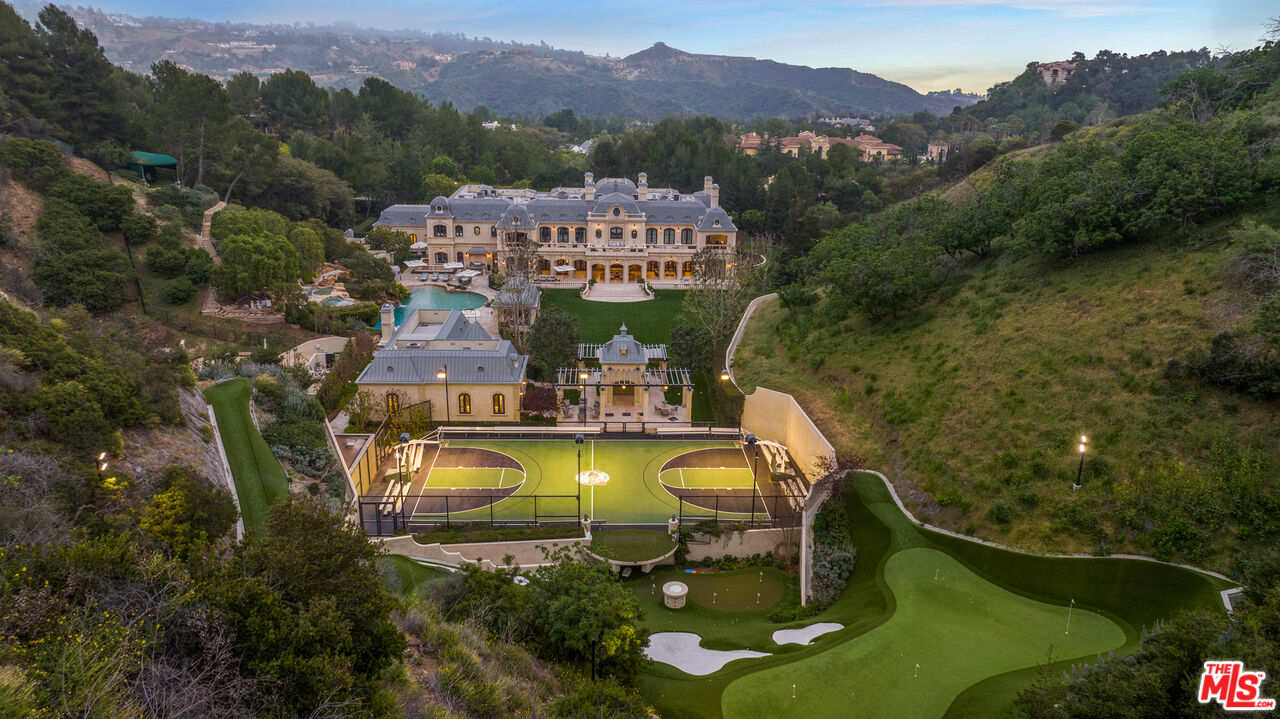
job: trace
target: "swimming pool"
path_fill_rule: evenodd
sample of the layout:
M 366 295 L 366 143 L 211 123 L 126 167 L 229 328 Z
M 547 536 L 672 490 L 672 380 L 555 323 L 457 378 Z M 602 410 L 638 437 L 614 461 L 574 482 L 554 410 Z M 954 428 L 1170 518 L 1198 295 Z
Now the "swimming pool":
M 395 308 L 395 319 L 397 326 L 401 323 L 408 312 L 419 309 L 474 309 L 482 306 L 486 301 L 485 297 L 475 293 L 462 291 L 450 292 L 439 286 L 428 286 L 413 290 L 409 299 Z M 380 320 L 373 328 L 380 328 Z

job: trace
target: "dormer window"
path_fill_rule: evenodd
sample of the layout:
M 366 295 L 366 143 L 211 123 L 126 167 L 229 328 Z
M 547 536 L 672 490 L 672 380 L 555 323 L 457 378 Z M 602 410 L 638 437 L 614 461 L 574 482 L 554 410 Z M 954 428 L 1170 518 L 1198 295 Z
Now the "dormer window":
M 612 211 L 613 216 L 618 217 L 621 215 L 621 208 L 616 206 L 615 206 Z
M 443 207 L 438 205 L 434 208 L 435 213 L 440 214 L 444 213 L 443 212 Z
M 721 225 L 721 221 L 717 219 L 713 221 L 713 226 L 716 227 L 720 227 Z

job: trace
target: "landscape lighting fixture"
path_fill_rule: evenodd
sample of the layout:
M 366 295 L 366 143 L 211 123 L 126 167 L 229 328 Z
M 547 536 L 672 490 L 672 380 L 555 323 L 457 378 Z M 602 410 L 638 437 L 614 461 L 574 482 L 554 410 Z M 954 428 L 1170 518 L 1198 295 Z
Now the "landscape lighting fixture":
M 720 378 L 723 381 L 727 381 L 731 378 L 727 369 L 721 371 Z
M 1087 435 L 1081 435 L 1079 444 L 1078 445 L 1078 451 L 1080 458 L 1076 482 L 1073 485 L 1073 490 L 1079 490 L 1081 487 L 1081 481 L 1084 457 L 1087 449 Z

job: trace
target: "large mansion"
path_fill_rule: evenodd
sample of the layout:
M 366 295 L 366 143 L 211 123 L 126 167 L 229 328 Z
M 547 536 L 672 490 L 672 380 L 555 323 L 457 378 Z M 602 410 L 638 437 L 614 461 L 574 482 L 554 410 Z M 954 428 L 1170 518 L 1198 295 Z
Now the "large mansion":
M 781 153 L 798 157 L 802 149 L 812 152 L 825 158 L 833 145 L 844 144 L 850 146 L 858 153 L 859 159 L 865 162 L 878 163 L 900 157 L 903 148 L 894 144 L 886 142 L 872 135 L 864 133 L 855 138 L 847 138 L 820 136 L 811 131 L 801 131 L 800 135 L 776 138 L 777 148 Z M 751 156 L 757 155 L 765 143 L 771 141 L 768 136 L 752 132 L 739 136 L 739 149 L 745 154 Z
M 374 225 L 407 232 L 413 242 L 428 243 L 422 257 L 432 269 L 492 268 L 504 238 L 509 234 L 519 239 L 531 237 L 539 241 L 539 278 L 605 282 L 649 280 L 677 280 L 692 276 L 692 255 L 703 247 L 733 249 L 738 231 L 729 215 L 719 205 L 719 188 L 708 175 L 701 190 L 688 194 L 672 188 L 649 187 L 646 173 L 639 173 L 638 184 L 624 178 L 605 178 L 596 184 L 592 173 L 586 173 L 583 187 L 560 187 L 544 193 L 527 189 L 501 189 L 474 184 L 461 187 L 449 197 L 438 196 L 428 205 L 395 205 L 384 210 Z

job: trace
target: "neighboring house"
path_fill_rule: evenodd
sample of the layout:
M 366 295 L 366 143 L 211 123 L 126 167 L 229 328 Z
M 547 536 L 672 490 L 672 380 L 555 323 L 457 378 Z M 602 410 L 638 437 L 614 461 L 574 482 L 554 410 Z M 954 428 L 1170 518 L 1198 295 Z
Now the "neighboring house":
M 950 144 L 941 140 L 935 140 L 928 143 L 925 156 L 925 160 L 929 162 L 940 163 L 945 162 L 947 156 L 951 148 Z
M 804 131 L 795 136 L 777 138 L 779 151 L 797 158 L 803 149 L 825 158 L 834 144 L 845 144 L 853 146 L 857 149 L 860 159 L 866 162 L 878 163 L 899 157 L 903 148 L 899 146 L 884 142 L 873 136 L 864 133 L 857 138 L 850 139 L 817 135 L 811 131 Z M 753 133 L 749 133 L 739 137 L 739 147 L 746 155 L 757 155 L 762 145 L 770 138 Z
M 1038 64 L 1036 68 L 1046 85 L 1062 85 L 1066 84 L 1077 69 L 1076 63 L 1065 61 L 1056 61 L 1054 62 Z
M 438 196 L 428 205 L 394 205 L 384 210 L 374 225 L 408 233 L 412 242 L 428 242 L 423 258 L 432 268 L 449 269 L 490 266 L 499 252 L 501 238 L 533 238 L 538 241 L 537 277 L 604 282 L 635 282 L 641 280 L 673 280 L 692 276 L 692 256 L 699 248 L 710 247 L 730 251 L 735 247 L 737 230 L 730 216 L 719 205 L 719 188 L 708 175 L 700 192 L 684 193 L 672 188 L 649 188 L 646 173 L 639 173 L 638 184 L 624 178 L 604 178 L 597 184 L 592 173 L 586 173 L 583 187 L 560 187 L 544 193 L 526 189 L 499 189 L 475 183 L 461 187 L 449 197 Z
M 589 154 L 594 144 L 594 141 L 589 139 L 580 144 L 575 144 L 570 146 L 570 151 L 576 154 L 586 155 Z
M 528 357 L 518 353 L 510 341 L 492 338 L 480 325 L 470 320 L 459 310 L 417 310 L 408 314 L 398 327 L 394 322 L 394 307 L 385 304 L 381 310 L 382 346 L 355 382 L 358 389 L 373 394 L 379 406 L 378 417 L 430 400 L 433 420 L 459 422 L 518 422 L 520 418 L 520 400 L 524 389 Z

